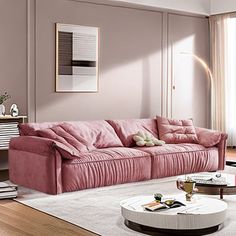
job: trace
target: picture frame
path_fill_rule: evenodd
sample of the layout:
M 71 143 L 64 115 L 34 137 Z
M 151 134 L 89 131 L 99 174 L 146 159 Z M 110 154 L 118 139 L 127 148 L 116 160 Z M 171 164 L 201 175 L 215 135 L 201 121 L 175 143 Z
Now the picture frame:
M 97 27 L 85 26 L 69 24 L 60 23 L 56 23 L 56 75 L 55 92 L 69 92 L 94 93 L 98 92 L 99 80 L 98 71 L 98 67 L 99 49 L 98 51 L 99 43 L 99 28 Z

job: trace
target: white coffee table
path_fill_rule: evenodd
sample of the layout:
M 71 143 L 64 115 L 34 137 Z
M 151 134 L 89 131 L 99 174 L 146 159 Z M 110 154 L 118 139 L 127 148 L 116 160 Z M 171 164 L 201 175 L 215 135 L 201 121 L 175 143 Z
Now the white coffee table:
M 210 233 L 218 230 L 219 226 L 224 222 L 226 217 L 227 205 L 224 201 L 216 199 L 203 197 L 196 197 L 190 202 L 186 202 L 184 194 L 181 194 L 174 198 L 180 201 L 186 205 L 181 207 L 170 209 L 166 209 L 160 210 L 153 212 L 147 211 L 143 209 L 142 205 L 150 202 L 154 200 L 153 196 L 139 196 L 131 198 L 124 200 L 120 203 L 122 215 L 125 219 L 125 224 L 129 227 L 135 230 L 143 232 L 158 231 L 168 233 L 173 233 L 183 235 L 185 233 L 194 235 Z

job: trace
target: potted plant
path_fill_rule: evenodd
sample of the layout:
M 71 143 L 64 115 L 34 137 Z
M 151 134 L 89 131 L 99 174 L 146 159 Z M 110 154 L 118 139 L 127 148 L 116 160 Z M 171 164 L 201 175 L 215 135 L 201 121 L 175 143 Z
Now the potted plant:
M 4 94 L 0 95 L 0 116 L 4 116 L 5 114 L 5 107 L 3 103 L 5 103 L 3 102 L 7 100 L 11 97 L 6 91 Z

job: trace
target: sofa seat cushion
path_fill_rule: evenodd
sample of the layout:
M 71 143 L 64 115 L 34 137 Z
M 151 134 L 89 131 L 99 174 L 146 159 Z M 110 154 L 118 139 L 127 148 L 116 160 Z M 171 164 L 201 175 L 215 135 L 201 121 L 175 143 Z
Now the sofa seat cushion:
M 72 160 L 63 160 L 62 166 L 62 170 L 63 192 L 72 191 L 83 189 L 105 186 L 116 184 L 146 180 L 150 179 L 151 175 L 151 158 L 149 154 L 145 152 L 138 150 L 122 147 L 117 148 L 97 149 L 87 153 L 83 154 L 79 158 Z
M 113 127 L 123 144 L 123 145 L 127 147 L 131 147 L 136 146 L 135 142 L 132 137 L 140 131 L 147 133 L 149 133 L 156 138 L 158 138 L 158 133 L 156 119 L 129 119 L 125 120 L 108 120 L 109 124 Z
M 218 168 L 218 149 L 215 147 L 209 148 L 205 148 L 204 146 L 197 144 L 189 144 L 186 143 L 182 144 L 167 144 L 162 146 L 148 147 L 139 147 L 135 149 L 141 150 L 148 153 L 152 156 L 152 173 L 151 178 L 157 178 L 171 176 L 190 173 L 208 171 L 216 171 Z

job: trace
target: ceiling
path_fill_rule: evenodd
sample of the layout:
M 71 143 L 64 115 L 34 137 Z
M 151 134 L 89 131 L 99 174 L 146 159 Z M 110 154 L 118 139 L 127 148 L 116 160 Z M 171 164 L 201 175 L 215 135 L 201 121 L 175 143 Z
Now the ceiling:
M 229 12 L 236 11 L 236 0 L 109 0 L 115 3 L 123 3 L 130 4 L 143 7 L 152 7 L 164 10 L 173 11 L 179 11 L 188 13 L 204 15 L 208 16 L 214 14 L 224 13 Z

